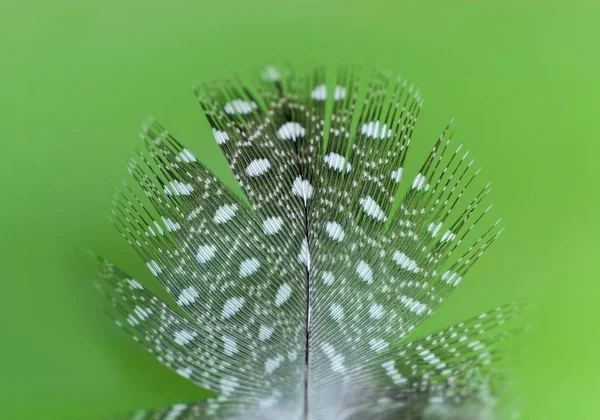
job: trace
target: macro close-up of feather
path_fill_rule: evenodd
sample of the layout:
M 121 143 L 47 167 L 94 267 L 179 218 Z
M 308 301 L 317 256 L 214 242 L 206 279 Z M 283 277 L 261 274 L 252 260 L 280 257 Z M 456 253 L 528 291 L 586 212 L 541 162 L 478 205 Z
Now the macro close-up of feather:
M 212 136 L 223 152 L 245 196 L 236 198 L 202 163 L 157 122 L 151 120 L 142 131 L 143 146 L 128 168 L 141 192 L 126 184 L 115 197 L 114 223 L 184 313 L 174 310 L 108 261 L 99 259 L 103 282 L 98 285 L 111 301 L 116 322 L 162 363 L 193 383 L 218 393 L 218 398 L 136 414 L 134 418 L 195 419 L 371 419 L 490 418 L 502 377 L 494 362 L 503 355 L 494 347 L 510 333 L 497 329 L 518 312 L 519 303 L 506 304 L 426 336 L 415 337 L 410 333 L 442 303 L 501 232 L 486 203 L 489 186 L 473 193 L 469 187 L 479 172 L 467 151 L 451 142 L 450 126 L 444 130 L 418 173 L 408 177 L 402 172 L 422 101 L 419 91 L 402 78 L 375 71 L 360 91 L 359 72 L 340 69 L 333 86 L 327 86 L 323 69 L 297 74 L 268 65 L 255 94 L 244 84 L 209 85 L 196 93 L 212 129 Z M 398 206 L 393 206 L 401 183 L 410 184 Z M 487 225 L 480 236 L 471 233 L 478 223 Z
M 0 419 L 22 420 L 599 420 L 600 360 L 598 258 L 598 142 L 595 137 L 600 80 L 597 51 L 599 2 L 587 1 L 358 0 L 102 1 L 35 0 L 4 3 L 0 17 L 2 150 L 0 164 L 3 195 L 0 208 L 0 362 Z

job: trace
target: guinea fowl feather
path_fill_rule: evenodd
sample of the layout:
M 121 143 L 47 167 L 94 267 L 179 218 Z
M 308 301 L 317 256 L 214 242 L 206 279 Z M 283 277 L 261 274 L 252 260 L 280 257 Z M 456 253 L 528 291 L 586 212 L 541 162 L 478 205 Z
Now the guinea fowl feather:
M 114 223 L 178 306 L 175 310 L 107 260 L 99 258 L 102 291 L 107 296 L 113 319 L 160 362 L 198 386 L 216 392 L 217 398 L 134 413 L 135 419 L 431 419 L 490 419 L 504 376 L 497 366 L 504 353 L 497 348 L 510 334 L 499 327 L 518 313 L 522 305 L 516 301 L 421 338 L 411 332 L 434 312 L 501 232 L 496 221 L 489 221 L 488 186 L 471 193 L 477 174 L 467 152 L 451 145 L 449 127 L 444 130 L 418 172 L 408 181 L 403 167 L 422 103 L 421 94 L 404 80 L 376 70 L 364 83 L 356 69 L 339 69 L 335 83 L 328 84 L 322 68 L 304 74 L 267 67 L 257 90 L 237 81 L 209 84 L 195 92 L 221 149 L 245 197 L 235 195 L 159 123 L 150 120 L 141 134 L 143 145 L 128 167 L 134 182 L 121 188 L 115 199 Z M 400 185 L 408 183 L 404 197 L 396 201 Z

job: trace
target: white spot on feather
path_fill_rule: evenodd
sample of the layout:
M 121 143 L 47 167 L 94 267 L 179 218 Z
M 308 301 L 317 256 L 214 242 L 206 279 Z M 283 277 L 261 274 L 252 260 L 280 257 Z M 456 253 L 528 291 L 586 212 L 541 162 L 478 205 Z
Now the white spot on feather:
M 277 132 L 277 136 L 279 139 L 296 141 L 301 138 L 305 136 L 305 129 L 299 123 L 295 122 L 286 122 L 279 128 Z
M 430 231 L 432 236 L 432 237 L 436 237 L 441 229 L 442 225 L 442 222 L 440 222 L 437 224 L 436 224 L 432 222 L 432 223 L 429 224 L 427 229 L 429 233 Z
M 423 189 L 426 181 L 425 177 L 421 174 L 419 172 L 415 178 L 411 187 L 412 189 L 416 189 L 419 190 Z
M 224 107 L 225 112 L 230 115 L 237 113 L 243 115 L 249 114 L 253 111 L 258 107 L 256 103 L 252 101 L 248 101 L 241 99 L 234 99 L 226 104 Z
M 235 204 L 227 204 L 219 207 L 216 212 L 213 219 L 215 223 L 220 224 L 225 223 L 232 219 L 235 215 L 239 207 Z
M 342 228 L 338 223 L 334 222 L 327 222 L 325 225 L 326 232 L 327 232 L 331 239 L 338 241 L 338 242 L 343 240 L 345 236 L 345 234 Z
M 333 97 L 334 101 L 336 101 L 343 100 L 346 96 L 346 94 L 347 92 L 345 87 L 338 85 L 337 84 L 334 88 L 334 93 Z
M 481 341 L 477 340 L 467 344 L 467 347 L 471 348 L 474 351 L 479 351 L 485 349 L 485 346 Z
M 392 256 L 393 259 L 401 268 L 418 274 L 421 270 L 417 265 L 416 261 L 411 259 L 405 254 L 399 251 L 395 251 Z
M 181 229 L 181 225 L 178 223 L 168 218 L 162 217 L 162 220 L 166 227 L 169 232 L 173 232 Z
M 386 219 L 386 215 L 377 203 L 371 196 L 366 196 L 360 199 L 360 203 L 366 213 L 373 218 L 381 221 Z
M 326 86 L 325 84 L 321 84 L 316 87 L 312 90 L 311 95 L 312 99 L 316 101 L 325 101 L 327 96 L 327 91 Z
M 133 326 L 135 326 L 139 324 L 139 322 L 137 318 L 131 314 L 129 314 L 126 319 L 129 324 Z M 119 325 L 121 324 L 116 324 Z
M 179 181 L 171 181 L 170 183 L 164 186 L 164 190 L 167 195 L 183 196 L 184 195 L 186 196 L 191 194 L 194 189 L 192 185 L 188 183 L 184 183 Z
M 225 303 L 222 310 L 221 315 L 222 318 L 227 319 L 233 316 L 239 312 L 243 308 L 245 301 L 243 298 L 234 297 L 228 299 Z
M 330 314 L 335 321 L 340 321 L 344 316 L 344 311 L 342 306 L 335 303 L 331 305 L 330 310 Z
M 132 289 L 143 289 L 143 287 L 140 283 L 133 279 L 127 279 L 128 284 L 129 284 Z
M 334 170 L 338 172 L 342 172 L 345 163 L 346 165 L 346 172 L 350 172 L 352 166 L 349 162 L 346 164 L 346 160 L 344 156 L 338 154 L 333 152 L 331 152 L 324 157 L 324 161 L 330 169 Z
M 278 307 L 279 306 L 283 305 L 290 297 L 292 292 L 292 288 L 291 287 L 288 283 L 285 283 L 280 286 L 275 299 L 275 303 Z
M 408 380 L 402 376 L 398 371 L 395 366 L 395 361 L 391 360 L 390 360 L 383 363 L 382 362 L 382 367 L 383 367 L 387 374 L 392 380 L 394 384 L 399 385 L 405 384 Z
M 441 239 L 440 240 L 440 241 L 445 242 L 449 242 L 455 239 L 456 238 L 456 234 L 455 234 L 449 230 L 443 234 Z
M 311 97 L 313 100 L 321 102 L 326 100 L 327 96 L 327 89 L 325 83 L 317 86 L 313 89 L 311 93 Z M 347 91 L 345 87 L 338 85 L 334 87 L 333 97 L 334 101 L 339 101 L 344 99 L 347 95 Z
M 369 312 L 371 317 L 375 319 L 380 319 L 384 314 L 384 308 L 381 304 L 375 303 L 374 303 L 370 305 Z
M 402 174 L 403 170 L 403 168 L 399 168 L 391 172 L 391 179 L 397 183 L 401 181 Z
M 176 373 L 185 378 L 188 379 L 190 378 L 193 372 L 193 370 L 189 367 L 185 367 L 181 368 L 176 369 Z
M 159 235 L 164 235 L 164 232 L 160 224 L 156 221 L 153 222 L 154 227 L 154 229 L 152 225 L 150 225 L 147 227 L 147 231 L 150 235 L 155 236 L 157 231 Z
M 369 264 L 362 260 L 357 263 L 355 269 L 359 277 L 363 280 L 369 284 L 371 284 L 373 280 L 373 275 L 372 270 Z
M 235 389 L 239 386 L 238 379 L 238 378 L 231 376 L 227 376 L 220 379 L 220 390 L 222 395 L 226 397 L 228 396 L 235 391 Z
M 442 280 L 449 284 L 452 284 L 453 286 L 457 286 L 463 278 L 461 276 L 454 272 L 446 271 L 441 277 Z
M 181 306 L 188 305 L 194 302 L 195 300 L 199 295 L 198 291 L 193 287 L 189 286 L 191 287 L 184 288 L 181 292 L 178 298 L 177 303 Z
M 269 397 L 261 399 L 259 402 L 259 406 L 261 410 L 270 409 L 268 408 L 274 407 L 278 400 L 275 396 L 269 396 Z
M 344 358 L 341 354 L 337 353 L 334 347 L 328 343 L 325 343 L 321 345 L 322 352 L 323 351 L 329 359 L 331 364 L 331 369 L 335 372 L 342 372 L 346 369 L 343 364 Z
M 279 72 L 275 66 L 271 65 L 269 65 L 263 70 L 262 75 L 263 80 L 275 82 L 273 81 L 279 81 L 281 77 Z
M 441 364 L 441 359 L 429 350 L 427 348 L 419 353 L 419 355 L 424 361 L 434 366 Z
M 274 331 L 274 328 L 270 326 L 264 324 L 260 326 L 259 331 L 259 340 L 262 341 L 268 340 L 272 335 Z
M 402 295 L 399 300 L 412 312 L 418 315 L 419 315 L 427 310 L 427 306 L 424 304 L 414 299 L 407 296 Z
M 299 261 L 310 269 L 310 258 L 308 246 L 308 240 L 305 238 L 302 243 L 300 251 L 298 255 L 298 259 Z
M 174 334 L 174 340 L 176 344 L 181 345 L 186 345 L 190 343 L 197 335 L 196 331 L 181 330 L 180 331 L 176 331 Z
M 213 128 L 212 132 L 215 139 L 218 145 L 222 145 L 226 143 L 229 139 L 227 132 L 221 131 L 218 130 Z
M 255 177 L 263 175 L 269 171 L 271 164 L 268 159 L 254 159 L 248 166 L 245 170 L 247 176 Z
M 379 352 L 385 349 L 388 345 L 388 343 L 383 340 L 379 338 L 374 338 L 369 341 L 369 345 L 372 351 Z
M 334 282 L 335 278 L 332 272 L 328 271 L 326 272 L 324 272 L 322 276 L 322 279 L 325 285 L 330 285 Z
M 257 271 L 260 266 L 260 263 L 258 259 L 254 258 L 251 258 L 244 260 L 240 265 L 239 273 L 241 277 L 247 277 L 251 275 Z
M 162 270 L 161 268 L 156 261 L 152 260 L 148 262 L 147 261 L 146 265 L 151 272 L 154 276 L 158 276 L 161 272 L 162 274 Z
M 216 253 L 216 247 L 212 245 L 204 245 L 199 247 L 197 252 L 196 255 L 196 259 L 198 263 L 203 264 L 214 258 L 214 257 Z
M 268 217 L 263 223 L 263 224 L 262 228 L 264 233 L 268 235 L 272 235 L 280 231 L 282 227 L 283 223 L 283 220 L 279 217 Z
M 152 311 L 148 308 L 146 308 L 139 306 L 135 306 L 134 308 L 134 312 L 138 317 L 142 321 L 148 318 Z
M 128 315 L 127 317 L 127 321 L 130 325 L 134 326 L 139 325 L 140 321 L 143 321 L 148 318 L 148 317 L 151 313 L 150 309 L 139 306 L 135 306 L 133 310 L 133 313 Z
M 388 138 L 392 136 L 392 131 L 384 122 L 383 124 L 378 121 L 373 121 L 366 123 L 362 124 L 360 130 L 362 134 L 369 138 L 375 139 L 379 139 L 384 140 L 382 139 Z
M 196 162 L 196 158 L 192 152 L 185 148 L 177 155 L 176 160 L 179 161 L 187 163 L 191 163 Z
M 265 363 L 265 372 L 269 374 L 272 374 L 281 364 L 284 360 L 284 356 L 279 355 L 274 358 L 269 358 Z
M 174 420 L 178 419 L 183 412 L 187 409 L 187 405 L 185 404 L 177 404 L 172 406 L 166 415 L 163 419 L 164 420 Z
M 308 198 L 309 200 L 312 196 L 313 192 L 313 188 L 309 181 L 305 180 L 298 176 L 294 181 L 292 187 L 292 193 L 297 196 L 302 197 L 306 206 Z
M 223 335 L 221 338 L 223 342 L 223 351 L 226 356 L 232 356 L 238 352 L 238 349 L 236 341 L 231 337 L 227 335 Z

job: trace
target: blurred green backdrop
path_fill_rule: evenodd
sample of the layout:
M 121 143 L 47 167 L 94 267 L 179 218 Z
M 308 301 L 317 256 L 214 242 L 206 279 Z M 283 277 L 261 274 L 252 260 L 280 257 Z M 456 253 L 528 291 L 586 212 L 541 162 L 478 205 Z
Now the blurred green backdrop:
M 246 75 L 272 60 L 301 64 L 324 63 L 370 64 L 400 72 L 421 87 L 425 100 L 410 159 L 416 166 L 450 117 L 456 117 L 457 138 L 469 145 L 494 187 L 492 198 L 508 229 L 429 324 L 444 325 L 522 295 L 533 299 L 536 327 L 528 338 L 529 344 L 521 362 L 519 392 L 526 398 L 525 419 L 597 419 L 600 376 L 598 253 L 598 40 L 599 2 L 499 1 L 285 1 L 277 0 L 229 1 L 43 1 L 3 2 L 0 15 L 0 111 L 1 127 L 0 318 L 1 332 L 0 417 L 12 419 L 100 419 L 131 408 L 160 406 L 201 397 L 203 393 L 160 365 L 121 332 L 103 315 L 101 297 L 93 290 L 94 266 L 86 251 L 91 248 L 107 256 L 141 279 L 150 279 L 144 268 L 107 219 L 113 187 L 126 177 L 124 165 L 136 146 L 139 123 L 152 113 L 219 175 L 232 180 L 191 91 L 192 84 L 236 73 Z

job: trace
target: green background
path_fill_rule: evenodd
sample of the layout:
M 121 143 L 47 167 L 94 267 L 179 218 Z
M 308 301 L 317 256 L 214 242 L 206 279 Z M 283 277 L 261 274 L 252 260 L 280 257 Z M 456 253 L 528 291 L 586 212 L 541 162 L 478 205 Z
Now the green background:
M 428 324 L 432 327 L 459 320 L 516 297 L 530 296 L 536 328 L 530 333 L 520 365 L 518 391 L 525 399 L 525 419 L 597 419 L 600 382 L 598 251 L 598 78 L 599 2 L 497 1 L 275 1 L 49 1 L 3 2 L 0 11 L 0 177 L 2 185 L 0 236 L 0 394 L 2 419 L 100 419 L 131 408 L 160 406 L 201 397 L 203 393 L 156 362 L 104 317 L 101 299 L 92 286 L 96 270 L 86 250 L 95 249 L 146 282 L 151 281 L 143 266 L 107 220 L 114 186 L 126 177 L 125 162 L 138 144 L 139 123 L 152 113 L 219 175 L 232 180 L 192 93 L 191 85 L 236 73 L 247 75 L 267 62 L 371 64 L 401 73 L 421 87 L 425 102 L 409 159 L 415 168 L 451 116 L 456 118 L 456 138 L 470 146 L 487 179 L 492 180 L 496 215 L 503 215 L 506 232 L 469 274 L 467 280 Z

